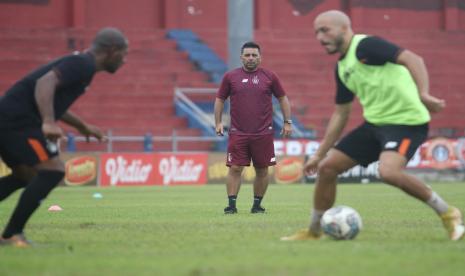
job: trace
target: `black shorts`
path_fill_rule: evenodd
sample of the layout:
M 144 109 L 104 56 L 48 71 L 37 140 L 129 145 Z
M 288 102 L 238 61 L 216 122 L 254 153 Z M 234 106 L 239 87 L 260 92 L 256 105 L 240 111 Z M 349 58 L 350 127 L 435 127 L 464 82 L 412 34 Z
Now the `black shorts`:
M 382 151 L 396 151 L 405 156 L 407 161 L 411 159 L 420 145 L 424 142 L 427 137 L 428 131 L 428 124 L 414 126 L 402 125 L 393 125 L 377 126 L 366 122 L 353 130 L 340 141 L 335 147 L 363 166 L 367 166 L 371 163 L 378 160 Z
M 57 144 L 46 140 L 40 128 L 28 128 L 26 129 L 9 130 L 0 129 L 0 156 L 4 163 L 5 163 L 11 168 L 20 165 L 24 165 L 33 166 L 39 163 L 47 160 L 59 154 L 58 148 Z

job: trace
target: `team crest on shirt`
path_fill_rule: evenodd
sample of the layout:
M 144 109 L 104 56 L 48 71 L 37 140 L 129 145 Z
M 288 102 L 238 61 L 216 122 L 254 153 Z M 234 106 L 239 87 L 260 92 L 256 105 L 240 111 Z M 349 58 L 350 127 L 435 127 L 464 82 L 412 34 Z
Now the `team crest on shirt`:
M 255 75 L 252 79 L 252 83 L 254 84 L 258 84 L 259 83 L 259 79 L 257 75 Z

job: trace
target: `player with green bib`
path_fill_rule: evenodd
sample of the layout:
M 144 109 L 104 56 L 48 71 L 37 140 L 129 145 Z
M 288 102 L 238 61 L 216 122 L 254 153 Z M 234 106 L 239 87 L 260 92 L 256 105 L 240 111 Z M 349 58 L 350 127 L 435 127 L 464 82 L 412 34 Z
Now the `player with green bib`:
M 465 228 L 460 210 L 450 205 L 428 186 L 415 177 L 405 172 L 405 167 L 417 149 L 427 138 L 430 113 L 440 112 L 445 106 L 445 101 L 429 95 L 429 80 L 426 67 L 421 57 L 410 51 L 378 37 L 353 33 L 349 17 L 340 11 L 332 10 L 319 14 L 314 22 L 316 38 L 329 54 L 340 54 L 336 69 L 337 92 L 335 101 L 336 106 L 319 149 L 305 164 L 304 171 L 308 174 L 317 173 L 316 185 L 314 195 L 314 204 L 309 228 L 302 230 L 291 236 L 283 237 L 282 240 L 309 240 L 321 238 L 320 220 L 324 212 L 333 206 L 335 201 L 337 178 L 339 174 L 359 164 L 365 166 L 379 160 L 379 175 L 383 181 L 400 189 L 411 196 L 426 203 L 440 216 L 451 240 L 459 240 L 464 236 Z M 349 118 L 352 102 L 356 95 L 363 108 L 364 123 L 339 140 L 341 134 Z

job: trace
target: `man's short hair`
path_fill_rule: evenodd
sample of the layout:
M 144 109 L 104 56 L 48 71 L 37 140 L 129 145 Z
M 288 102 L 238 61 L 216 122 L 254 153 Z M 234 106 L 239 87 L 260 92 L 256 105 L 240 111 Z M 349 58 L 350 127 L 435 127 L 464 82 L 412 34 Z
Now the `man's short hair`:
M 95 37 L 91 45 L 98 51 L 103 51 L 107 50 L 111 48 L 115 48 L 119 50 L 124 49 L 128 47 L 128 43 L 127 39 L 123 33 L 116 28 L 108 27 L 100 30 Z
M 242 47 L 241 48 L 241 54 L 242 54 L 245 48 L 254 48 L 258 49 L 259 53 L 260 51 L 260 47 L 257 43 L 250 41 L 245 43 L 244 43 Z

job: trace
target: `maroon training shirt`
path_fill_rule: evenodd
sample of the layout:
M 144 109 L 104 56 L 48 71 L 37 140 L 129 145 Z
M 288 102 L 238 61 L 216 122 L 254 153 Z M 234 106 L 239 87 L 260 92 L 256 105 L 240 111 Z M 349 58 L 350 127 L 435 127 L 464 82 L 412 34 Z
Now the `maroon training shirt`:
M 230 105 L 231 126 L 229 132 L 236 134 L 266 134 L 273 133 L 272 122 L 273 109 L 272 104 L 272 94 L 278 99 L 286 95 L 278 78 L 274 73 L 266 69 L 260 68 L 253 72 L 247 72 L 242 67 L 230 71 L 225 74 L 216 97 L 224 101 L 230 96 Z

